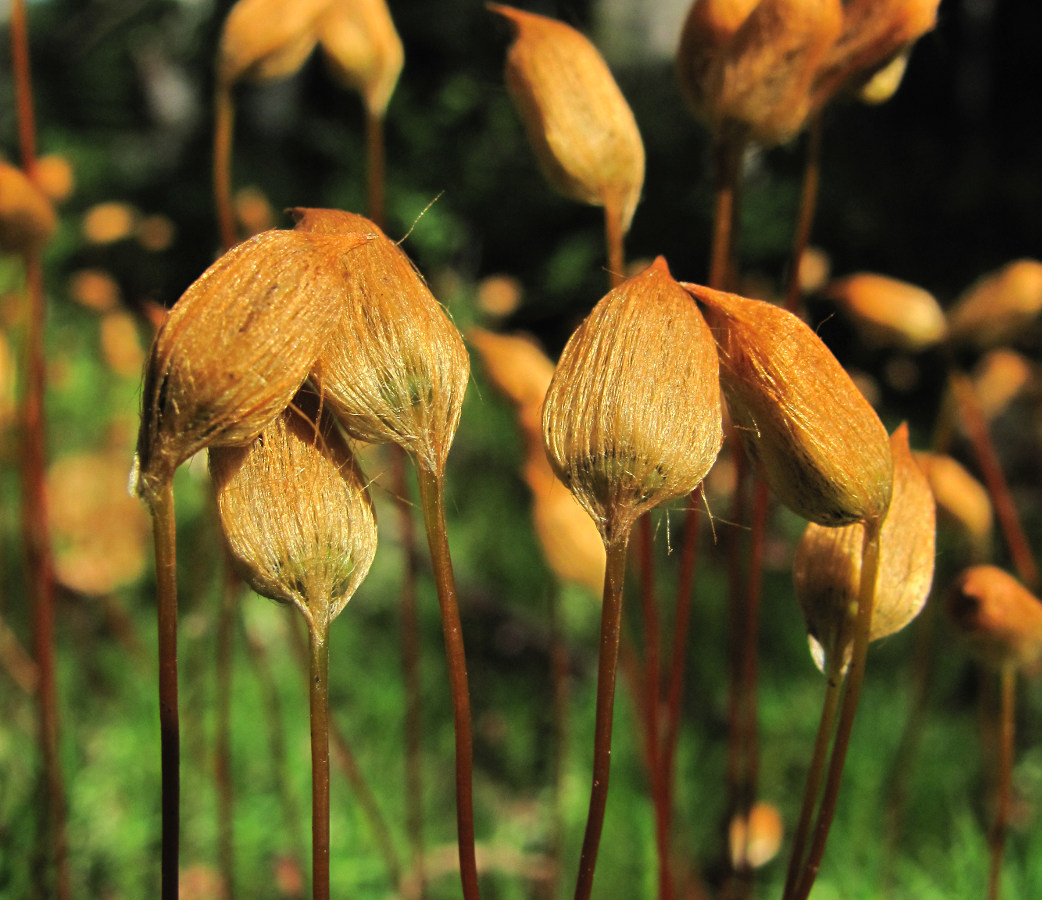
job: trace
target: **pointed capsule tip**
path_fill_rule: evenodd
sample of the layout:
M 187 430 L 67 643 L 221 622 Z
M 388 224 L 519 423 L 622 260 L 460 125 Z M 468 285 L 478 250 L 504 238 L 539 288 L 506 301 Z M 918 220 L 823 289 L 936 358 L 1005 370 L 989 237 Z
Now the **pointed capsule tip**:
M 664 256 L 658 255 L 649 268 L 649 270 L 655 270 L 671 277 L 671 273 L 667 262 Z

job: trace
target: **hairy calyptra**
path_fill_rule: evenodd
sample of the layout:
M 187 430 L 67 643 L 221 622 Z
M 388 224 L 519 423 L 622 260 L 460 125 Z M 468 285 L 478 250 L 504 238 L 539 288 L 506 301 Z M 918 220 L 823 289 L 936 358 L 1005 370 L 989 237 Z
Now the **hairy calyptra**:
M 337 322 L 350 268 L 349 255 L 367 240 L 364 234 L 321 235 L 274 229 L 247 240 L 219 258 L 179 299 L 154 341 L 145 367 L 141 424 L 138 438 L 136 491 L 147 501 L 172 478 L 177 467 L 199 450 L 212 445 L 249 443 L 287 406 L 307 376 Z
M 708 473 L 721 447 L 722 433 L 717 358 L 712 336 L 695 304 L 669 273 L 665 260 L 660 256 L 653 264 L 606 295 L 571 337 L 561 355 L 543 407 L 543 431 L 547 454 L 554 471 L 594 519 L 607 546 L 626 540 L 637 518 L 658 504 L 691 493 Z
M 237 567 L 249 585 L 259 594 L 297 607 L 312 627 L 325 628 L 338 615 L 365 577 L 375 554 L 377 536 L 375 517 L 365 480 L 353 454 L 327 411 L 317 414 L 317 400 L 312 395 L 298 395 L 297 402 L 278 415 L 248 446 L 214 447 L 209 450 L 210 469 L 215 485 L 221 524 Z M 307 408 L 316 421 L 302 410 Z
M 512 21 L 518 36 L 508 52 L 506 64 L 506 84 L 516 104 L 536 156 L 548 180 L 561 194 L 582 202 L 605 207 L 618 215 L 623 233 L 628 229 L 642 190 L 645 165 L 644 147 L 633 115 L 601 55 L 585 36 L 562 22 L 491 2 L 489 8 Z
M 721 382 L 735 426 L 759 471 L 781 502 L 803 517 L 822 525 L 843 525 L 855 522 L 881 522 L 891 499 L 893 466 L 888 435 L 877 415 L 828 348 L 804 322 L 776 305 L 687 283 L 686 288 L 707 307 L 707 318 L 719 345 Z
M 371 221 L 359 215 L 334 210 L 296 209 L 297 233 L 319 239 L 345 236 L 361 231 L 371 236 L 344 274 L 337 298 L 338 307 L 333 336 L 313 367 L 312 376 L 346 430 L 353 438 L 374 443 L 396 443 L 412 454 L 423 469 L 441 475 L 458 425 L 469 372 L 469 359 L 460 334 L 404 252 Z

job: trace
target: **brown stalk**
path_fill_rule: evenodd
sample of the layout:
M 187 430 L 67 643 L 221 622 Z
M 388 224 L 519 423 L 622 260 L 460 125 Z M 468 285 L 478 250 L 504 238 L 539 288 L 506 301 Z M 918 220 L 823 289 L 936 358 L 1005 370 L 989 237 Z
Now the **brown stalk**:
M 833 733 L 844 681 L 842 675 L 836 674 L 828 678 L 817 735 L 812 753 L 803 799 L 797 824 L 782 898 L 790 897 L 795 888 L 810 837 L 814 811 L 819 798 L 828 750 Z
M 328 740 L 333 750 L 333 758 L 341 772 L 345 775 L 368 822 L 386 867 L 389 880 L 396 890 L 400 888 L 403 882 L 401 867 L 388 824 L 378 801 L 363 772 L 349 740 L 337 723 L 336 718 L 330 715 L 328 723 Z M 310 663 L 309 650 L 299 629 L 293 627 L 291 636 L 294 652 L 302 662 Z
M 216 88 L 215 99 L 214 159 L 213 180 L 216 211 L 221 242 L 225 250 L 230 249 L 238 243 L 238 239 L 232 200 L 231 175 L 231 163 L 234 122 L 234 104 L 231 85 L 222 81 Z
M 801 188 L 800 203 L 790 262 L 785 308 L 797 315 L 801 304 L 800 270 L 802 258 L 807 249 L 813 225 L 819 188 L 822 136 L 822 118 L 820 112 L 811 117 L 807 125 L 807 134 L 804 164 L 804 175 Z
M 616 672 L 618 657 L 621 623 L 623 584 L 625 573 L 628 534 L 608 545 L 602 611 L 595 726 L 593 774 L 589 809 L 574 900 L 586 900 L 590 897 L 607 801 L 611 756 L 611 742 Z
M 792 896 L 793 900 L 806 900 L 812 888 L 822 861 L 829 831 L 835 812 L 843 769 L 852 731 L 854 719 L 863 682 L 879 568 L 879 541 L 880 521 L 865 522 L 860 593 L 854 629 L 853 652 L 821 800 L 813 833 L 813 838 L 798 886 Z
M 385 165 L 386 161 L 384 145 L 384 114 L 367 108 L 365 116 L 365 129 L 367 153 L 367 216 L 383 230 L 385 222 Z
M 716 181 L 714 205 L 714 225 L 708 281 L 708 285 L 718 290 L 728 290 L 732 276 L 732 258 L 734 251 L 736 226 L 738 219 L 738 197 L 740 186 L 742 160 L 747 140 L 744 132 L 736 128 L 727 130 L 715 140 L 715 163 Z
M 329 870 L 330 848 L 330 804 L 328 670 L 328 650 L 329 620 L 323 616 L 309 621 L 309 695 L 312 771 L 312 887 L 314 900 L 330 900 L 330 875 Z
M 656 608 L 653 547 L 653 527 L 649 514 L 644 514 L 637 524 L 644 647 L 643 677 L 645 738 L 650 786 L 654 810 L 659 873 L 659 895 L 662 900 L 673 898 L 673 890 L 670 866 L 670 841 L 669 824 L 671 801 L 661 764 L 662 759 L 660 743 L 662 706 L 660 702 L 661 682 L 660 625 Z
M 1015 720 L 1016 690 L 1016 667 L 1008 665 L 1001 670 L 1001 700 L 999 726 L 998 773 L 995 819 L 989 838 L 991 857 L 988 887 L 988 900 L 999 900 L 1001 884 L 1001 870 L 1010 816 Z
M 455 579 L 452 567 L 444 515 L 442 475 L 423 466 L 417 466 L 419 490 L 441 613 L 449 677 L 452 695 L 456 741 L 456 796 L 458 848 L 461 880 L 464 900 L 479 900 L 480 896 L 476 865 L 472 790 L 473 744 L 469 693 L 464 644 L 457 601 Z
M 757 796 L 759 761 L 757 706 L 759 610 L 762 593 L 763 560 L 770 495 L 766 483 L 761 478 L 753 477 L 753 503 L 749 542 L 748 574 L 742 594 L 743 608 L 734 637 L 736 653 L 735 662 L 736 681 L 734 685 L 737 744 L 737 752 L 739 768 L 732 806 L 733 814 L 747 820 Z M 735 877 L 734 893 L 727 894 L 736 898 L 748 897 L 751 886 L 752 870 L 747 861 L 747 847 L 750 831 L 745 829 L 746 846 L 742 846 L 737 860 L 731 860 L 732 873 Z
M 406 820 L 411 852 L 411 864 L 417 886 L 417 896 L 422 900 L 426 894 L 425 856 L 423 800 L 420 640 L 416 585 L 418 573 L 413 507 L 408 500 L 407 453 L 395 444 L 391 448 L 393 485 L 404 564 L 404 579 L 400 595 L 403 682 L 406 696 L 405 717 L 405 758 Z M 382 230 L 385 222 L 385 175 L 384 114 L 366 105 L 367 183 L 367 216 Z
M 162 826 L 161 875 L 161 900 L 178 900 L 178 863 L 180 779 L 179 775 L 180 741 L 178 700 L 176 540 L 173 490 L 171 481 L 156 489 L 151 501 L 156 564 L 157 617 L 159 672 L 159 698 L 162 784 L 161 791 Z
M 411 868 L 417 884 L 417 896 L 422 900 L 426 893 L 422 754 L 423 725 L 422 720 L 419 618 L 416 587 L 418 573 L 416 539 L 412 508 L 408 500 L 407 453 L 396 445 L 391 447 L 392 459 L 392 474 L 404 565 L 404 578 L 400 595 L 403 679 L 406 697 L 405 718 L 405 763 L 406 821 L 411 851 Z
M 605 233 L 607 253 L 607 267 L 609 278 L 609 288 L 615 288 L 625 279 L 624 234 L 625 230 L 621 202 L 613 200 L 605 203 Z
M 985 419 L 969 378 L 952 368 L 949 372 L 949 385 L 977 457 L 978 464 L 1008 546 L 1014 565 L 1021 580 L 1029 589 L 1035 589 L 1039 582 L 1039 570 L 1015 505 L 999 458 Z
M 645 724 L 644 740 L 651 795 L 654 809 L 659 873 L 659 895 L 662 900 L 671 900 L 674 895 L 670 864 L 670 826 L 672 799 L 671 788 L 662 768 L 660 747 L 661 715 L 660 693 L 661 685 L 660 636 L 655 594 L 653 547 L 653 525 L 649 515 L 643 515 L 638 523 L 640 588 L 645 647 L 643 671 L 644 701 L 638 704 L 638 709 L 643 708 L 644 715 L 637 718 Z M 605 204 L 605 216 L 609 287 L 614 289 L 625 279 L 624 234 L 621 203 L 612 201 Z
M 33 603 L 33 650 L 38 673 L 37 692 L 40 748 L 47 807 L 44 839 L 53 855 L 54 893 L 61 900 L 71 896 L 67 849 L 65 795 L 60 765 L 57 687 L 54 654 L 54 610 L 55 600 L 54 567 L 47 514 L 46 477 L 46 428 L 44 402 L 46 389 L 45 320 L 46 311 L 40 248 L 33 248 L 24 253 L 28 301 L 25 370 L 25 390 L 22 401 L 22 527 L 27 576 Z M 32 181 L 36 170 L 36 135 L 30 66 L 27 12 L 24 0 L 14 0 L 11 6 L 11 52 L 17 111 L 19 147 L 24 175 Z M 38 888 L 46 892 L 46 869 L 38 872 Z
M 681 706 L 683 697 L 685 652 L 692 608 L 692 589 L 697 558 L 699 516 L 697 507 L 693 507 L 688 513 L 686 526 L 693 534 L 686 533 L 681 552 L 678 595 L 674 625 L 669 678 L 666 699 L 666 727 L 662 753 L 662 766 L 667 784 L 666 795 L 673 797 L 674 767 L 680 728 Z M 690 495 L 692 499 L 702 502 L 704 488 L 700 487 Z

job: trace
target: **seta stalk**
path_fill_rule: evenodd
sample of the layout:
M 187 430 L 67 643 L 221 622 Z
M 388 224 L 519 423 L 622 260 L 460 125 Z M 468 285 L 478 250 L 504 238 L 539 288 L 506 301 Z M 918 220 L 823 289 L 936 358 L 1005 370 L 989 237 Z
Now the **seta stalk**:
M 799 880 L 790 900 L 806 900 L 812 888 L 822 861 L 829 831 L 836 809 L 842 774 L 864 677 L 872 616 L 879 571 L 880 521 L 866 522 L 862 555 L 862 566 L 857 615 L 854 626 L 853 650 L 823 792 L 810 848 Z
M 216 87 L 215 96 L 214 164 L 213 177 L 215 204 L 221 242 L 225 250 L 230 249 L 238 243 L 231 189 L 231 163 L 234 123 L 234 104 L 230 85 L 222 83 Z
M 628 536 L 608 544 L 602 608 L 595 724 L 593 773 L 589 809 L 574 900 L 590 900 L 608 793 L 611 755 L 611 744 L 616 674 L 620 640 L 623 588 L 628 540 Z
M 22 450 L 22 528 L 27 573 L 32 601 L 33 647 L 38 676 L 36 693 L 39 724 L 39 742 L 46 796 L 46 824 L 42 836 L 53 858 L 54 894 L 59 900 L 71 898 L 64 786 L 60 765 L 57 681 L 54 653 L 55 591 L 54 566 L 48 520 L 46 488 L 46 426 L 44 404 L 46 389 L 45 320 L 46 309 L 41 252 L 35 248 L 24 255 L 28 302 L 25 359 L 25 388 L 20 412 L 23 429 Z M 33 181 L 36 173 L 36 132 L 30 67 L 28 21 L 25 0 L 14 0 L 10 11 L 11 51 L 20 156 L 25 176 Z M 37 888 L 47 894 L 46 869 L 39 870 Z
M 330 780 L 329 757 L 328 651 L 329 624 L 324 617 L 321 622 L 309 621 L 308 639 L 309 655 L 309 695 L 312 773 L 312 878 L 313 900 L 330 900 Z
M 180 773 L 180 735 L 178 698 L 176 545 L 174 500 L 172 483 L 168 482 L 156 491 L 151 503 L 156 565 L 157 621 L 159 672 L 158 678 L 161 754 L 161 826 L 162 838 L 161 861 L 161 900 L 177 900 L 179 893 L 178 882 Z
M 456 588 L 447 535 L 444 513 L 442 476 L 422 466 L 417 466 L 419 490 L 441 614 L 453 708 L 456 740 L 456 791 L 458 847 L 461 879 L 464 900 L 480 900 L 476 861 L 472 788 L 473 744 L 469 692 L 464 644 L 457 601 Z

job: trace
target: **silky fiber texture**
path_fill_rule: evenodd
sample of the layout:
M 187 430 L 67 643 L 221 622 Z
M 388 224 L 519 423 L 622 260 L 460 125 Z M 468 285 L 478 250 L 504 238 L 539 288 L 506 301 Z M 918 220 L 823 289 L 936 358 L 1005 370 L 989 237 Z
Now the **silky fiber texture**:
M 296 606 L 308 621 L 310 628 L 321 630 L 337 616 L 365 578 L 375 554 L 377 539 L 375 515 L 364 477 L 351 450 L 328 415 L 323 414 L 318 425 L 292 406 L 280 415 L 249 446 L 210 448 L 210 469 L 215 486 L 221 524 L 237 566 L 250 586 L 261 595 Z
M 350 436 L 371 443 L 396 443 L 413 455 L 422 468 L 441 475 L 459 422 L 469 371 L 469 359 L 461 336 L 404 252 L 371 221 L 359 215 L 331 210 L 295 210 L 298 232 L 315 236 L 348 234 L 359 231 L 372 236 L 358 255 L 353 255 L 339 294 L 339 313 L 332 338 L 313 369 L 313 378 Z
M 181 297 L 153 343 L 145 368 L 142 416 L 137 448 L 138 492 L 147 500 L 156 487 L 170 480 L 177 466 L 208 445 L 249 443 L 286 407 L 308 374 L 338 320 L 353 250 L 367 239 L 361 234 L 317 235 L 275 229 L 261 234 L 224 253 Z
M 507 55 L 505 78 L 508 89 L 515 102 L 538 161 L 550 183 L 566 196 L 584 203 L 612 208 L 620 217 L 624 231 L 629 227 L 642 190 L 645 170 L 645 154 L 642 140 L 631 110 L 600 54 L 585 36 L 563 22 L 497 4 L 489 4 L 489 8 L 511 20 L 518 34 Z
M 893 467 L 888 436 L 878 416 L 827 347 L 808 326 L 791 313 L 771 304 L 695 285 L 685 287 L 708 308 L 707 318 L 719 344 L 721 382 L 736 429 L 759 471 L 779 500 L 799 515 L 823 525 L 845 525 L 856 521 L 881 522 L 891 498 Z
M 593 518 L 607 546 L 627 539 L 635 519 L 654 506 L 693 491 L 711 468 L 722 443 L 721 414 L 717 358 L 712 336 L 695 304 L 671 276 L 661 256 L 648 268 L 619 286 L 603 298 L 567 342 L 551 383 L 543 409 L 543 433 L 547 456 L 555 472 Z
M 892 499 L 879 536 L 879 567 L 869 640 L 873 641 L 900 631 L 920 613 L 932 586 L 935 554 L 935 502 L 927 479 L 910 451 L 907 425 L 901 425 L 891 437 L 894 477 Z M 812 639 L 818 644 L 825 659 L 838 668 L 845 668 L 852 652 L 853 624 L 859 598 L 865 528 L 859 523 L 835 528 L 809 523 L 797 547 L 793 567 L 794 587 Z M 816 658 L 825 672 L 831 667 Z

